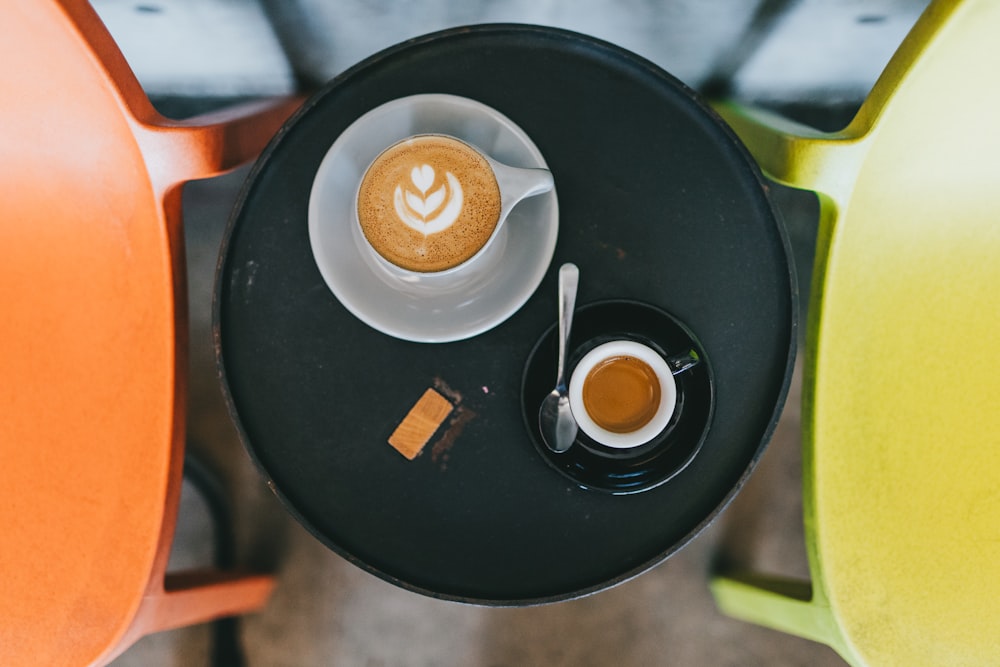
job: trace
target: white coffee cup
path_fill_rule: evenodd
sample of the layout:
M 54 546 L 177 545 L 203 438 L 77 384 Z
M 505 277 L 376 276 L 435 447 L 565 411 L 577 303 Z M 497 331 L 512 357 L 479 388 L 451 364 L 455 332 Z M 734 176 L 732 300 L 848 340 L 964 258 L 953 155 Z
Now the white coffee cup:
M 484 272 L 493 270 L 500 259 L 506 242 L 507 227 L 504 223 L 515 206 L 525 198 L 549 191 L 553 188 L 553 175 L 546 169 L 513 167 L 498 162 L 476 147 L 456 137 L 443 134 L 428 133 L 408 137 L 389 146 L 373 160 L 364 171 L 352 204 L 354 239 L 366 263 L 385 279 L 396 281 L 402 286 L 441 290 L 458 289 Z M 499 198 L 496 208 L 495 222 L 485 238 L 468 257 L 451 266 L 442 269 L 420 270 L 403 266 L 390 259 L 389 253 L 380 251 L 366 235 L 359 210 L 365 179 L 387 154 L 425 143 L 435 142 L 454 143 L 478 156 L 494 179 Z M 381 195 L 385 202 L 381 215 L 390 217 L 394 225 L 404 224 L 408 226 L 404 233 L 416 238 L 432 239 L 434 234 L 449 234 L 463 212 L 462 183 L 450 172 L 439 167 L 436 172 L 430 165 L 414 163 L 412 170 L 407 166 L 405 182 L 395 185 L 394 207 L 388 205 L 389 194 Z M 436 204 L 437 208 L 426 217 L 427 210 Z
M 574 368 L 569 384 L 570 407 L 580 429 L 597 443 L 611 448 L 622 449 L 638 447 L 656 438 L 670 423 L 677 405 L 678 390 L 674 375 L 698 363 L 697 355 L 690 353 L 668 359 L 652 348 L 637 341 L 620 339 L 603 343 L 588 352 Z

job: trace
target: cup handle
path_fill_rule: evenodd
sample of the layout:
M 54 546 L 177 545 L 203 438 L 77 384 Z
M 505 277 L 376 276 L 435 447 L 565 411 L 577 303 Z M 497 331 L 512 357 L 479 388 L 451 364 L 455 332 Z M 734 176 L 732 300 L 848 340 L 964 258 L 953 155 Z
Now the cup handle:
M 700 358 L 698 354 L 695 350 L 691 349 L 687 351 L 667 358 L 667 364 L 674 376 L 689 369 L 700 363 Z
M 537 195 L 552 190 L 554 186 L 554 181 L 551 173 L 547 169 L 537 168 L 525 168 L 513 167 L 492 161 L 492 165 L 501 194 L 501 204 L 500 221 L 504 220 L 516 204 L 528 197 Z

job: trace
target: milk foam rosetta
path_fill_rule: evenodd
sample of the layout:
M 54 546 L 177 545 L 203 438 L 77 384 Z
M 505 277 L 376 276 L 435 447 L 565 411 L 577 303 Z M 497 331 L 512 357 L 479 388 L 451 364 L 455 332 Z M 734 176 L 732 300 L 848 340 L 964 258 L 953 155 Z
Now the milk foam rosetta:
M 455 139 L 434 135 L 424 135 L 408 139 L 389 148 L 376 159 L 363 178 L 357 200 L 359 224 L 366 238 L 375 250 L 387 260 L 405 269 L 423 272 L 439 271 L 456 266 L 475 255 L 490 238 L 498 222 L 500 210 L 500 191 L 491 167 L 484 157 L 467 145 Z

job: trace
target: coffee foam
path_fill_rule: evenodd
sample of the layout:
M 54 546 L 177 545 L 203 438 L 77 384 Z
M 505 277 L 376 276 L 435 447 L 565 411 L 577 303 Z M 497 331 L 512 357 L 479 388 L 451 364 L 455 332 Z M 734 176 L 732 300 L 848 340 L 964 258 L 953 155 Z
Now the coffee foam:
M 498 222 L 500 210 L 500 191 L 489 163 L 478 153 L 458 140 L 439 136 L 420 136 L 406 140 L 387 149 L 376 159 L 363 178 L 358 195 L 358 216 L 362 231 L 373 248 L 387 260 L 405 269 L 423 272 L 440 271 L 456 266 L 476 254 L 490 238 Z

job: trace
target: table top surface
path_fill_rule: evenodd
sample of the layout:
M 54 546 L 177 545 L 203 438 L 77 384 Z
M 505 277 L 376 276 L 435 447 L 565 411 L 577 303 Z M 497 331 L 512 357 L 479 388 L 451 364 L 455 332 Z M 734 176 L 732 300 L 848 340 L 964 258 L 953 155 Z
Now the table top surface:
M 777 419 L 788 386 L 795 343 L 795 289 L 785 237 L 755 166 L 735 137 L 691 91 L 653 65 L 613 46 L 565 31 L 525 26 L 484 26 L 437 33 L 387 50 L 345 72 L 312 98 L 276 137 L 249 177 L 228 229 L 218 276 L 215 319 L 217 346 L 227 399 L 249 453 L 286 508 L 321 541 L 356 564 L 390 582 L 435 597 L 498 605 L 525 604 L 571 598 L 617 584 L 656 565 L 694 537 L 731 499 L 759 458 Z M 420 92 L 461 95 L 494 107 L 518 124 L 539 147 L 555 177 L 560 215 L 556 254 L 540 287 L 517 313 L 486 334 L 442 344 L 413 343 L 382 334 L 352 316 L 328 289 L 313 259 L 306 225 L 312 180 L 329 147 L 354 120 L 383 102 Z M 555 468 L 539 451 L 522 396 L 548 391 L 556 373 L 533 373 L 529 362 L 544 350 L 556 318 L 556 272 L 568 260 L 582 269 L 578 307 L 612 300 L 669 314 L 691 334 L 707 361 L 704 367 L 714 401 L 697 455 L 672 479 L 640 493 L 618 495 L 584 487 Z M 429 387 L 449 400 L 453 411 L 416 458 L 409 460 L 387 443 L 392 432 Z M 590 322 L 592 334 L 622 334 L 620 319 L 613 315 Z

